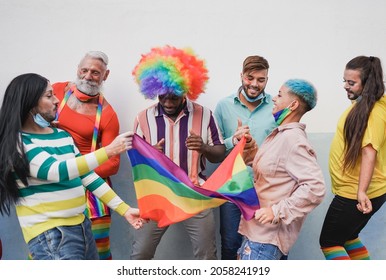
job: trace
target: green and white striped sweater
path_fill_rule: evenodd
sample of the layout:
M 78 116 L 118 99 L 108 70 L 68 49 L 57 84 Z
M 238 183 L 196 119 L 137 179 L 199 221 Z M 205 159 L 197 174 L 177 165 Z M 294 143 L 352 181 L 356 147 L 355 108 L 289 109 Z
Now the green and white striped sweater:
M 129 206 L 121 200 L 105 181 L 98 176 L 93 170 L 108 159 L 105 149 L 100 149 L 92 153 L 82 156 L 75 145 L 71 136 L 64 130 L 53 128 L 53 134 L 36 134 L 22 133 L 22 139 L 27 157 L 30 165 L 30 176 L 28 180 L 28 186 L 24 186 L 20 180 L 18 180 L 20 199 L 16 206 L 16 211 L 24 237 L 27 243 L 36 236 L 49 229 L 59 226 L 67 226 L 80 224 L 84 221 L 85 199 L 85 187 L 113 210 L 122 215 L 128 210 Z

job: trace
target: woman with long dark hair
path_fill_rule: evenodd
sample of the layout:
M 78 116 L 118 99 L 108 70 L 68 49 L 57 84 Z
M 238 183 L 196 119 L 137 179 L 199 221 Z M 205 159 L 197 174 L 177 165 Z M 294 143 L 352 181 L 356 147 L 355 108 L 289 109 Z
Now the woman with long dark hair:
M 370 259 L 369 253 L 359 238 L 359 234 L 371 218 L 380 208 L 386 200 L 386 106 L 385 87 L 383 79 L 383 73 L 380 59 L 376 57 L 358 56 L 348 62 L 344 72 L 344 85 L 348 98 L 353 101 L 352 105 L 344 112 L 339 121 L 336 132 L 331 145 L 329 165 L 332 187 L 332 191 L 335 195 L 326 215 L 320 237 L 320 245 L 326 259 Z
M 85 188 L 91 191 L 112 209 L 124 217 L 135 228 L 140 228 L 142 224 L 138 209 L 131 208 L 117 196 L 111 188 L 97 175 L 92 170 L 111 157 L 131 148 L 132 132 L 127 132 L 120 135 L 109 145 L 92 153 L 82 156 L 75 145 L 71 136 L 65 131 L 51 126 L 50 123 L 55 120 L 58 104 L 58 100 L 52 91 L 52 87 L 47 79 L 37 74 L 31 73 L 18 76 L 11 81 L 6 90 L 0 112 L 0 214 L 10 214 L 11 207 L 14 203 L 23 235 L 33 259 L 99 259 L 94 239 L 91 232 L 91 223 L 83 213 L 85 209 Z

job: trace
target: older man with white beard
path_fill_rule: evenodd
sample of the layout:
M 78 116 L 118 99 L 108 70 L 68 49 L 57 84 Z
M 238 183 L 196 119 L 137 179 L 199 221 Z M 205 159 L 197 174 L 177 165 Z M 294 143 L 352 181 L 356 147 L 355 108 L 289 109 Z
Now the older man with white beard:
M 53 90 L 60 102 L 57 119 L 59 127 L 69 132 L 74 139 L 77 146 L 82 154 L 86 154 L 96 149 L 109 145 L 119 133 L 119 123 L 116 112 L 104 97 L 101 91 L 103 83 L 108 77 L 110 71 L 108 69 L 108 58 L 106 54 L 100 51 L 88 51 L 78 65 L 76 82 L 61 82 L 52 84 Z M 87 203 L 86 214 L 92 222 L 93 233 L 97 244 L 100 259 L 112 259 L 109 235 L 111 220 L 109 208 L 97 199 L 91 192 L 87 192 Z M 99 176 L 107 181 L 111 187 L 110 177 L 118 172 L 120 161 L 119 154 L 98 167 L 95 171 Z

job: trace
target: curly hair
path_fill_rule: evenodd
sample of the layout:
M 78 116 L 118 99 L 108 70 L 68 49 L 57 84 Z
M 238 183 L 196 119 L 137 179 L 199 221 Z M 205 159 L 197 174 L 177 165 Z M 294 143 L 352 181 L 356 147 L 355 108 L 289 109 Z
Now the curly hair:
M 140 88 L 140 92 L 147 98 L 152 99 L 156 98 L 157 96 L 171 93 L 180 96 L 186 95 L 188 99 L 195 101 L 203 91 L 204 92 L 206 84 L 208 80 L 208 71 L 203 60 L 197 58 L 191 49 L 178 49 L 169 45 L 162 47 L 152 48 L 149 53 L 142 55 L 141 59 L 132 72 L 133 75 Z

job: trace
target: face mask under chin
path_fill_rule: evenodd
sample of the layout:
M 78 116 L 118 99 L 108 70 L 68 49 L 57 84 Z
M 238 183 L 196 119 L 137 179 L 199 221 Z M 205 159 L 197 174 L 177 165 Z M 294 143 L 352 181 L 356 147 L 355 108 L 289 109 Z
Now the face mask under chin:
M 257 101 L 263 98 L 264 98 L 265 95 L 264 92 L 261 92 L 257 97 L 253 98 L 248 97 L 247 94 L 246 94 L 244 89 L 242 87 L 241 92 L 241 93 L 247 101 L 252 103 Z
M 284 120 L 292 111 L 287 107 L 273 114 L 275 121 L 277 125 L 280 125 Z
M 37 114 L 33 115 L 33 119 L 36 124 L 42 128 L 46 128 L 46 127 L 50 126 L 50 122 L 49 122 L 42 117 L 38 112 Z

